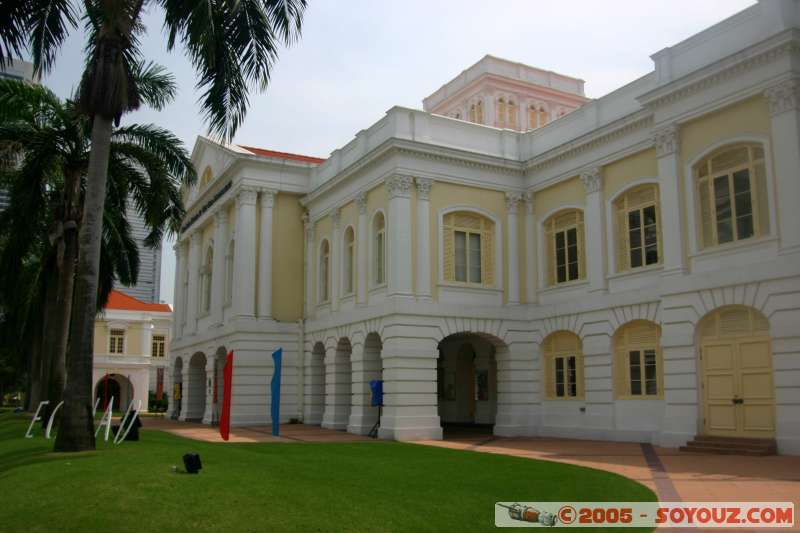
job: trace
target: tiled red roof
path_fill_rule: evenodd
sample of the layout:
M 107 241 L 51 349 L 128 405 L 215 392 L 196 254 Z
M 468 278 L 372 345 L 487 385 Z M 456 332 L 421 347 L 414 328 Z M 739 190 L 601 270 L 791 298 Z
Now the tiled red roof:
M 256 155 L 296 161 L 319 164 L 325 161 L 325 158 L 320 158 L 298 154 L 288 153 L 241 145 L 238 145 L 242 148 L 251 152 Z
M 144 302 L 138 299 L 113 289 L 110 294 L 105 308 L 109 309 L 137 311 L 164 312 L 171 312 L 172 310 L 168 304 L 153 304 Z

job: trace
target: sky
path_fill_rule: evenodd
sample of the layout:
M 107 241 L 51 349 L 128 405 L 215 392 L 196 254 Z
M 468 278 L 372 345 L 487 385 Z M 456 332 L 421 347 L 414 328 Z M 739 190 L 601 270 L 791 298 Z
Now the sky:
M 751 0 L 506 0 L 500 3 L 483 0 L 309 0 L 300 41 L 281 51 L 266 92 L 251 92 L 248 116 L 234 138 L 235 143 L 323 157 L 350 141 L 359 130 L 369 127 L 394 105 L 422 109 L 422 99 L 487 54 L 584 79 L 586 96 L 597 98 L 654 70 L 650 56 L 755 3 Z M 167 53 L 161 11 L 151 6 L 143 19 L 148 31 L 141 41 L 145 57 L 164 66 L 174 74 L 180 90 L 176 100 L 161 112 L 143 109 L 123 117 L 123 123 L 154 123 L 173 131 L 191 151 L 197 136 L 207 131 L 197 100 L 195 72 L 181 48 Z M 69 97 L 78 83 L 84 60 L 82 31 L 76 30 L 65 44 L 52 72 L 42 81 L 62 97 Z M 171 241 L 166 241 L 163 250 L 161 299 L 172 305 L 175 262 Z

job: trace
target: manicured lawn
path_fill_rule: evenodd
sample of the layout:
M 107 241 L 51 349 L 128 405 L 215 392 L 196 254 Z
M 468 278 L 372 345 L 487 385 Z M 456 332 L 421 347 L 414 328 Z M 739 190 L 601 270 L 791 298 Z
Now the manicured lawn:
M 655 501 L 655 495 L 642 485 L 610 473 L 562 464 L 392 442 L 257 444 L 215 444 L 192 441 L 158 431 L 142 431 L 142 441 L 113 446 L 99 443 L 99 451 L 79 454 L 55 454 L 39 432 L 35 439 L 23 439 L 29 417 L 0 411 L 0 532 L 74 531 L 157 532 L 180 531 L 266 532 L 271 531 L 458 531 L 494 531 L 494 501 Z M 171 465 L 182 467 L 181 455 L 191 450 L 200 453 L 204 467 L 200 475 L 172 474 Z

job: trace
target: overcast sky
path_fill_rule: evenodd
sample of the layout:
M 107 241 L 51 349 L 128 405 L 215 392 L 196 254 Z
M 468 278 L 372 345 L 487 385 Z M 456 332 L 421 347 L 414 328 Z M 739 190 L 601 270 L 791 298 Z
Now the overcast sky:
M 500 3 L 483 0 L 309 0 L 301 41 L 281 53 L 267 92 L 251 95 L 249 115 L 235 137 L 236 143 L 324 157 L 353 138 L 356 132 L 376 122 L 393 105 L 421 108 L 423 99 L 487 53 L 584 79 L 587 96 L 597 98 L 653 70 L 650 54 L 674 44 L 754 3 L 750 0 L 558 0 L 506 0 Z M 206 131 L 198 106 L 194 71 L 181 51 L 166 53 L 160 13 L 152 7 L 145 18 L 148 32 L 141 45 L 146 56 L 170 69 L 179 83 L 179 97 L 162 113 L 144 109 L 125 117 L 124 122 L 152 122 L 174 131 L 191 150 L 197 135 Z M 78 31 L 64 46 L 54 70 L 43 82 L 62 96 L 69 96 L 78 82 L 83 63 L 83 36 Z M 161 298 L 173 304 L 174 256 L 171 243 L 164 243 Z

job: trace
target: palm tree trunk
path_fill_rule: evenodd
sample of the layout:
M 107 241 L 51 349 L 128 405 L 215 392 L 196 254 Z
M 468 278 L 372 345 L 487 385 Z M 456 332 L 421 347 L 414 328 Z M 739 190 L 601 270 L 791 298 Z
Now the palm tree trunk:
M 67 380 L 64 392 L 64 404 L 60 427 L 55 443 L 55 451 L 65 452 L 95 449 L 92 393 L 93 334 L 97 303 L 97 290 L 101 240 L 103 228 L 103 215 L 112 128 L 112 118 L 95 115 L 93 121 L 91 150 L 88 168 L 83 218 L 79 234 L 79 255 L 74 295 L 74 307 L 70 330 L 69 352 L 67 358 Z
M 28 373 L 28 385 L 26 393 L 26 410 L 35 412 L 42 398 L 41 367 L 41 342 L 34 342 L 30 344 L 31 348 L 30 353 Z
M 53 261 L 48 261 L 46 265 L 47 271 L 44 292 L 44 300 L 41 313 L 40 340 L 40 370 L 37 377 L 40 383 L 39 388 L 42 400 L 49 400 L 49 404 L 45 406 L 42 413 L 43 425 L 54 405 L 51 397 L 51 383 L 50 379 L 52 360 L 54 354 L 53 347 L 56 336 L 54 329 L 58 330 L 57 313 L 58 276 L 57 267 Z

